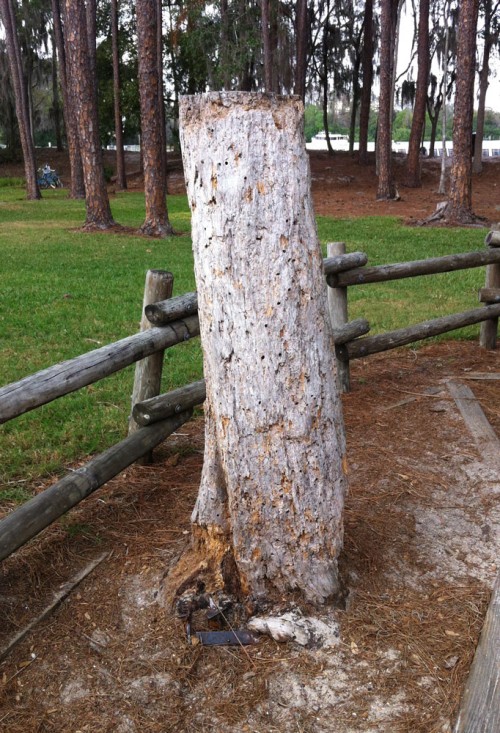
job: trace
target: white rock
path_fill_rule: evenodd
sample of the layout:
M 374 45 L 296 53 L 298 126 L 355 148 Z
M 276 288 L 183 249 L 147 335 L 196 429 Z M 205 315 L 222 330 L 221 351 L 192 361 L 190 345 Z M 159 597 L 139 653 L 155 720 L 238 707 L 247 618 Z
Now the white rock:
M 257 633 L 269 635 L 278 642 L 294 641 L 302 646 L 315 647 L 332 647 L 337 645 L 339 641 L 339 631 L 338 624 L 332 620 L 329 624 L 312 617 L 302 617 L 298 612 L 289 612 L 278 616 L 262 616 L 252 618 L 247 625 L 249 630 Z

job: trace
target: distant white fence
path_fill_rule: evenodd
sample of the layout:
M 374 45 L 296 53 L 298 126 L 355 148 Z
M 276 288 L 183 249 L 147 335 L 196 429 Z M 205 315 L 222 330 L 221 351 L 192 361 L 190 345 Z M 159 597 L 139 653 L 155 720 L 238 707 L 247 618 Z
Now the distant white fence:
M 500 140 L 483 140 L 482 157 L 486 159 L 491 158 L 500 158 Z M 330 140 L 333 150 L 340 151 L 349 151 L 349 141 L 348 136 L 331 133 Z M 322 131 L 312 138 L 311 142 L 306 144 L 306 149 L 310 150 L 327 151 L 326 135 Z M 392 146 L 393 152 L 401 154 L 407 154 L 409 143 L 404 141 L 393 141 Z M 441 157 L 443 148 L 442 140 L 436 140 L 434 146 L 434 153 L 435 157 Z M 453 142 L 447 141 L 445 147 L 447 156 L 453 155 Z M 428 154 L 430 149 L 430 141 L 423 142 L 424 154 Z M 375 142 L 368 142 L 367 147 L 369 153 L 375 150 Z M 359 143 L 355 142 L 353 147 L 356 152 L 359 148 Z

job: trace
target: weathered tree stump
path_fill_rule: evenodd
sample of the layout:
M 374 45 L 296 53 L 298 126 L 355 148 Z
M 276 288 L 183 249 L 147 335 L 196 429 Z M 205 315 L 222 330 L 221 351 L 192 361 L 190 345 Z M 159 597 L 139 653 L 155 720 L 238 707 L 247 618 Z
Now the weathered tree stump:
M 346 479 L 345 443 L 341 407 L 337 391 L 332 334 L 328 318 L 324 276 L 311 199 L 309 166 L 303 139 L 303 105 L 297 98 L 288 99 L 272 95 L 232 92 L 185 97 L 180 101 L 181 139 L 192 219 L 192 231 L 206 387 L 206 447 L 200 490 L 193 516 L 193 547 L 189 562 L 179 563 L 177 580 L 193 571 L 193 562 L 211 574 L 212 581 L 243 596 L 268 597 L 293 591 L 304 600 L 322 604 L 339 591 L 337 560 L 342 544 L 342 516 Z

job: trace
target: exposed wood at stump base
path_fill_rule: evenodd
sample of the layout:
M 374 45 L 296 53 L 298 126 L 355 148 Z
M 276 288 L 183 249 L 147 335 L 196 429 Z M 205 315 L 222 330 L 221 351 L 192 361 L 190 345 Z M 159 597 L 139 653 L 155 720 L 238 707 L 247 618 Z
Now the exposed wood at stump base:
M 185 551 L 168 572 L 162 583 L 162 595 L 164 604 L 168 607 L 172 606 L 186 591 L 202 587 L 212 594 L 223 591 L 239 602 L 243 601 L 246 595 L 233 554 L 228 538 L 215 527 L 209 528 L 193 527 L 190 547 Z

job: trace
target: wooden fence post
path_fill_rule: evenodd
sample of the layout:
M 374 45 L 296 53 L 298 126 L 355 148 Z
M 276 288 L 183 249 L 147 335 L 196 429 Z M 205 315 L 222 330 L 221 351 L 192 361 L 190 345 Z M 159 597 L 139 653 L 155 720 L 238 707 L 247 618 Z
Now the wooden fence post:
M 493 350 L 496 348 L 498 325 L 498 318 L 494 318 L 483 322 L 481 326 L 480 335 L 480 346 L 486 349 Z M 487 265 L 486 272 L 485 288 L 500 289 L 500 263 Z M 500 231 L 491 231 L 487 236 L 485 242 L 487 246 L 491 248 L 496 247 L 500 247 Z
M 140 428 L 131 415 L 135 404 L 156 396 L 160 393 L 164 351 L 160 351 L 138 362 L 136 366 L 132 396 L 131 414 L 129 418 L 129 436 Z M 145 307 L 160 300 L 168 299 L 172 296 L 174 277 L 172 273 L 161 270 L 148 270 L 146 276 L 142 313 L 140 328 L 141 332 L 150 329 L 152 325 L 145 314 Z M 147 454 L 139 462 L 144 463 L 150 463 L 152 459 L 151 454 Z
M 331 323 L 333 329 L 339 328 L 347 324 L 348 320 L 347 287 L 328 287 L 328 304 Z M 339 357 L 339 353 L 337 351 L 337 372 L 340 391 L 345 393 L 350 391 L 350 382 L 349 359 L 345 360 Z M 346 253 L 346 246 L 344 242 L 333 242 L 327 244 L 327 257 L 332 257 L 338 255 L 342 255 Z

